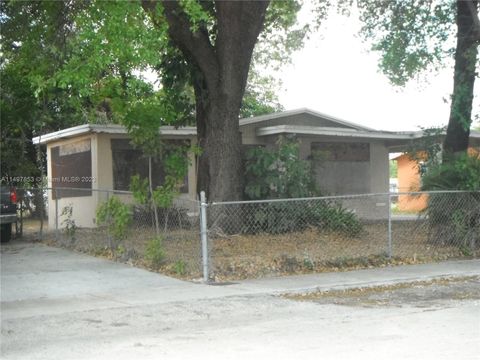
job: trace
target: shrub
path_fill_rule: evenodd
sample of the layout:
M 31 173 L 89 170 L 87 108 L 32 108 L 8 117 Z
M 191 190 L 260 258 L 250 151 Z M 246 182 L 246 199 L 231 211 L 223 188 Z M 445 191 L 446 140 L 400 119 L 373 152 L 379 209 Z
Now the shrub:
M 173 268 L 175 273 L 182 276 L 186 274 L 186 269 L 187 265 L 185 261 L 183 260 L 177 260 L 174 264 Z
M 149 241 L 146 246 L 144 258 L 150 263 L 152 267 L 158 268 L 162 263 L 165 258 L 165 251 L 163 245 L 163 237 L 157 236 Z
M 470 156 L 464 155 L 454 160 L 435 166 L 428 170 L 423 179 L 422 190 L 465 190 L 465 193 L 436 193 L 430 194 L 427 207 L 425 211 L 431 231 L 431 240 L 437 242 L 459 246 L 460 248 L 473 247 L 475 240 L 480 241 L 480 156 Z
M 60 216 L 65 216 L 65 218 L 62 222 L 63 227 L 64 226 L 63 230 L 67 237 L 73 242 L 75 241 L 75 235 L 77 228 L 75 221 L 73 218 L 73 207 L 71 203 L 63 208 Z
M 281 136 L 277 142 L 278 149 L 255 148 L 246 153 L 246 182 L 245 193 L 248 199 L 254 200 L 263 199 L 274 199 L 301 198 L 319 196 L 320 192 L 315 184 L 315 180 L 310 161 L 300 159 L 298 142 Z M 314 226 L 318 228 L 341 232 L 351 236 L 357 236 L 362 229 L 362 225 L 355 214 L 338 203 L 324 200 L 315 200 L 311 201 L 296 201 L 246 204 L 242 210 L 244 217 L 244 231 L 250 233 L 265 232 L 275 234 L 302 230 Z
M 132 221 L 132 213 L 130 207 L 119 200 L 118 197 L 112 196 L 109 200 L 103 203 L 98 206 L 96 215 L 97 223 L 101 225 L 104 224 L 108 226 L 108 230 L 116 240 L 122 240 L 126 235 L 128 227 Z

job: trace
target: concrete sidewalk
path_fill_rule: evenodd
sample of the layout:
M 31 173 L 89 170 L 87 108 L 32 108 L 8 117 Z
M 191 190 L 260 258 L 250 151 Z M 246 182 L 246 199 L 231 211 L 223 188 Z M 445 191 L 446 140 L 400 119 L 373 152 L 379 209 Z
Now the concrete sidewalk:
M 441 278 L 471 276 L 480 276 L 480 259 L 472 260 L 448 261 L 435 263 L 412 265 L 394 266 L 342 272 L 337 272 L 280 277 L 241 281 L 236 285 L 232 285 L 231 288 L 242 289 L 249 292 L 274 293 L 297 292 L 307 292 L 321 290 L 327 290 L 377 286 L 408 282 L 420 281 Z
M 290 292 L 301 292 L 371 286 L 425 280 L 443 277 L 451 277 L 480 275 L 480 260 L 448 261 L 430 264 L 399 266 L 343 272 L 315 274 L 239 281 L 229 285 L 216 284 L 212 285 L 182 281 L 126 265 L 39 244 L 15 242 L 7 245 L 2 244 L 1 265 L 1 301 L 2 319 L 33 316 L 39 314 L 56 314 L 77 311 L 125 307 L 149 304 L 159 304 L 237 296 L 274 294 Z

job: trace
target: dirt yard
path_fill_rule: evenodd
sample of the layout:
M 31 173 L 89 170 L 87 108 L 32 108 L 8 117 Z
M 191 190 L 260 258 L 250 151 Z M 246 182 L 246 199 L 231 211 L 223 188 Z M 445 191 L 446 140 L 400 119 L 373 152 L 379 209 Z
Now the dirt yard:
M 453 258 L 469 258 L 479 256 L 478 246 L 476 252 L 461 246 L 450 246 L 435 242 L 429 238 L 428 228 L 421 220 L 392 222 L 392 259 L 388 258 L 388 234 L 386 222 L 366 223 L 358 236 L 350 237 L 340 233 L 320 231 L 313 228 L 300 232 L 284 234 L 226 235 L 222 234 L 210 234 L 209 247 L 211 278 L 218 282 L 250 278 L 319 272 L 340 271 L 400 264 L 410 264 L 437 261 Z M 41 239 L 38 232 L 40 223 L 28 220 L 24 225 L 24 237 L 33 240 L 39 240 L 51 246 L 58 246 L 93 255 L 103 257 L 160 272 L 183 279 L 201 279 L 201 246 L 198 229 L 177 229 L 169 231 L 163 235 L 162 247 L 165 255 L 160 265 L 155 266 L 145 259 L 145 251 L 148 241 L 155 237 L 153 228 L 140 228 L 132 229 L 123 240 L 116 240 L 109 236 L 106 229 L 86 229 L 78 228 L 72 236 L 62 232 L 56 233 L 45 231 Z

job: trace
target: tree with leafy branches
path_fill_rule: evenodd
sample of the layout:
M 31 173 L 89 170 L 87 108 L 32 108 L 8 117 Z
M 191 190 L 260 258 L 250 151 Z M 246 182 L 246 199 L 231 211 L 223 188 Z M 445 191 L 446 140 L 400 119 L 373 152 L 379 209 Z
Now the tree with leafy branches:
M 357 0 L 356 2 L 363 25 L 361 32 L 365 38 L 373 41 L 373 50 L 381 53 L 380 67 L 393 84 L 402 86 L 409 80 L 426 70 L 434 70 L 444 65 L 450 58 L 454 59 L 454 84 L 451 99 L 450 115 L 443 147 L 443 154 L 446 161 L 456 154 L 463 154 L 467 151 L 472 117 L 472 106 L 474 95 L 474 84 L 478 71 L 478 48 L 480 41 L 479 0 L 442 0 L 438 1 L 424 0 Z M 343 4 L 351 7 L 353 0 L 345 0 Z M 456 45 L 452 42 L 456 36 Z
M 272 56 L 267 58 L 276 61 L 286 58 L 302 39 L 307 29 L 302 28 L 287 32 L 295 22 L 300 6 L 296 0 L 278 2 L 179 1 L 106 2 L 102 1 L 32 2 L 4 1 L 2 5 L 2 41 L 10 51 L 5 66 L 22 63 L 21 71 L 25 74 L 37 102 L 52 91 L 60 94 L 61 98 L 73 106 L 76 119 L 71 122 L 112 122 L 125 124 L 130 129 L 137 129 L 145 124 L 129 123 L 131 109 L 158 109 L 156 125 L 180 125 L 192 122 L 193 114 L 198 130 L 198 138 L 203 150 L 200 161 L 199 189 L 210 191 L 214 199 L 238 199 L 242 192 L 238 119 L 254 49 L 262 32 L 261 41 L 272 40 L 268 48 Z M 159 74 L 160 88 L 158 92 L 139 75 L 139 71 L 153 69 Z M 32 64 L 38 59 L 42 65 L 53 63 L 44 51 L 59 59 L 52 70 L 33 69 Z M 252 109 L 246 112 L 247 116 L 266 111 L 247 99 L 243 102 Z M 266 61 L 266 54 L 260 51 L 257 57 Z M 42 133 L 45 127 L 39 126 L 38 132 Z M 63 108 L 55 108 L 62 115 Z M 192 91 L 185 85 L 194 86 Z M 255 96 L 257 89 L 252 87 Z

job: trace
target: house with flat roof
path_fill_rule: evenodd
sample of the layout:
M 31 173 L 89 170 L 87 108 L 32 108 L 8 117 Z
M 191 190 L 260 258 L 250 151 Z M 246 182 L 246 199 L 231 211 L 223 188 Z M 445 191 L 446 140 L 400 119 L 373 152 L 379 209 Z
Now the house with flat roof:
M 312 110 L 303 108 L 239 120 L 242 142 L 245 147 L 257 146 L 274 147 L 279 135 L 294 136 L 299 140 L 301 158 L 312 160 L 318 186 L 324 193 L 334 195 L 377 193 L 389 192 L 389 152 L 404 151 L 409 143 L 422 136 L 421 132 L 399 132 L 379 131 Z M 49 219 L 54 219 L 55 203 L 61 208 L 69 204 L 82 209 L 82 213 L 76 215 L 76 225 L 90 227 L 95 225 L 95 212 L 99 203 L 106 200 L 102 189 L 119 191 L 128 190 L 131 176 L 138 174 L 145 178 L 148 173 L 147 159 L 131 145 L 126 129 L 119 125 L 106 125 L 86 124 L 43 135 L 33 139 L 34 144 L 44 144 L 47 148 L 47 168 L 48 186 L 54 189 L 49 196 Z M 167 127 L 160 128 L 160 133 L 165 142 L 196 144 L 196 127 Z M 183 188 L 181 198 L 186 199 L 196 199 L 197 160 L 192 154 L 189 169 Z M 153 164 L 153 184 L 162 184 L 163 176 L 162 164 Z M 319 159 L 311 154 L 319 152 L 324 155 Z

